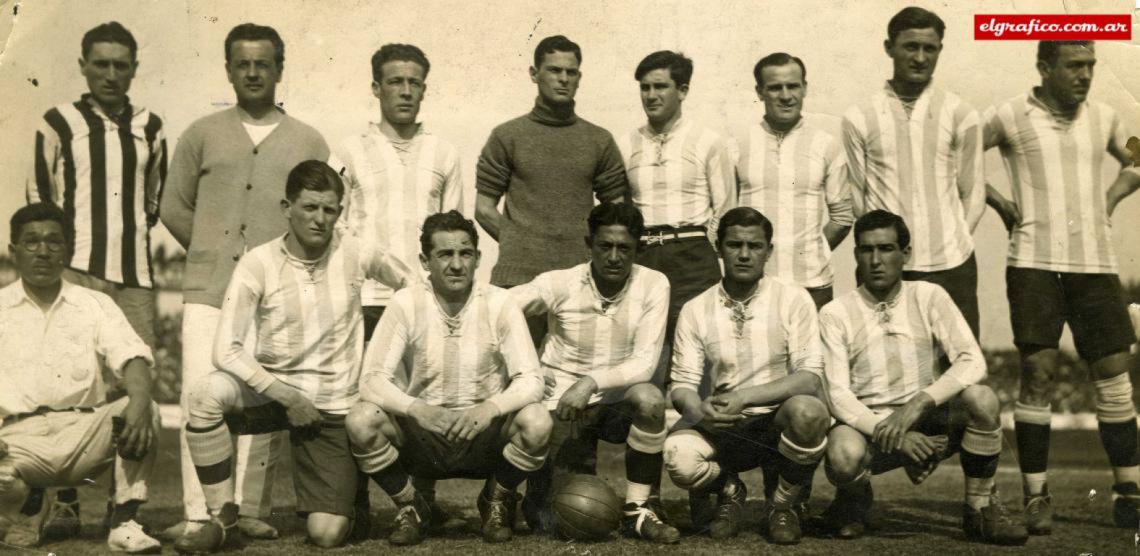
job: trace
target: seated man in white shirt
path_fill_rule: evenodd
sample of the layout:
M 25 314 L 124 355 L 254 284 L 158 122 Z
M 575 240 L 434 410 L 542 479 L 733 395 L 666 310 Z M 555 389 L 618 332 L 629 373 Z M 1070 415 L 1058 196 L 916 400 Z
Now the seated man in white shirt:
M 679 542 L 680 531 L 662 520 L 659 506 L 649 501 L 652 487 L 660 485 L 665 428 L 664 399 L 660 387 L 651 382 L 661 350 L 670 300 L 670 286 L 665 274 L 634 263 L 645 227 L 641 211 L 630 203 L 604 203 L 593 208 L 587 220 L 589 234 L 584 238 L 592 260 L 567 269 L 547 272 L 510 291 L 528 317 L 548 314 L 549 330 L 541 359 L 544 370 L 555 378 L 554 394 L 544 402 L 556 419 L 551 442 L 552 460 L 542 475 L 531 478 L 523 505 L 524 514 L 532 528 L 541 528 L 555 466 L 560 471 L 593 472 L 584 460 L 592 458 L 597 439 L 626 444 L 625 461 L 626 494 L 623 524 L 624 532 L 658 544 Z
M 820 519 L 840 539 L 861 536 L 872 501 L 871 476 L 904 466 L 915 484 L 925 479 L 940 460 L 959 451 L 966 484 L 963 526 L 967 539 L 995 544 L 1025 544 L 1027 529 L 1013 521 L 997 496 L 994 478 L 1002 445 L 998 400 L 991 388 L 977 383 L 987 374 L 984 358 L 967 322 L 944 289 L 926 281 L 902 281 L 903 267 L 911 253 L 909 231 L 902 217 L 880 209 L 863 214 L 855 223 L 855 258 L 863 285 L 823 307 L 820 319 L 832 413 L 839 423 L 828 433 L 827 474 L 837 488 L 836 498 Z M 943 372 L 938 365 L 943 353 L 951 365 Z
M 540 367 L 522 312 L 504 289 L 473 280 L 480 256 L 474 223 L 454 210 L 429 216 L 422 226 L 420 262 L 431 279 L 395 293 L 381 317 L 366 353 L 361 387 L 363 400 L 354 406 L 346 421 L 357 463 L 391 498 L 398 508 L 389 542 L 394 545 L 417 545 L 430 525 L 431 513 L 428 503 L 410 482 L 409 471 L 424 479 L 469 478 L 487 479 L 478 501 L 484 541 L 505 542 L 513 536 L 517 486 L 544 463 L 552 425 L 549 414 L 540 403 L 548 386 Z
M 690 507 L 696 524 L 708 518 L 702 514 L 709 496 L 716 493 L 718 508 L 706 527 L 714 538 L 729 538 L 737 534 L 747 490 L 736 474 L 762 465 L 777 472 L 777 483 L 767 506 L 765 532 L 772 543 L 793 545 L 801 540 L 801 496 L 824 453 L 829 416 L 823 398 L 822 371 L 823 364 L 814 301 L 805 289 L 764 275 L 764 266 L 771 252 L 772 223 L 752 207 L 739 207 L 728 211 L 719 222 L 716 242 L 726 270 L 722 281 L 689 301 L 681 310 L 674 342 L 670 398 L 683 419 L 665 441 L 665 466 L 675 484 L 690 492 Z M 702 399 L 702 383 L 711 387 L 711 394 Z
M 153 468 L 159 422 L 157 408 L 151 399 L 151 351 L 136 334 L 117 305 L 107 295 L 66 282 L 60 277 L 70 254 L 71 230 L 64 212 L 51 203 L 35 203 L 17 210 L 11 220 L 10 251 L 21 279 L 0 290 L 0 388 L 0 534 L 6 544 L 22 547 L 38 545 L 47 505 L 29 517 L 20 511 L 31 488 L 77 486 L 114 464 L 114 498 L 107 544 L 110 551 L 135 553 L 159 550 L 160 543 L 147 535 L 133 517 L 147 497 L 147 482 Z M 102 376 L 106 369 L 125 387 L 127 396 L 106 404 L 108 388 Z
M 258 434 L 289 429 L 292 442 L 294 484 L 299 514 L 307 518 L 308 541 L 320 547 L 336 547 L 345 541 L 353 518 L 363 522 L 367 514 L 356 503 L 358 475 L 345 426 L 345 416 L 357 400 L 361 358 L 364 348 L 360 289 L 365 279 L 375 279 L 397 289 L 415 278 L 407 267 L 376 246 L 335 230 L 345 190 L 339 175 L 324 162 L 313 160 L 300 163 L 289 173 L 281 206 L 289 229 L 285 235 L 248 251 L 237 264 L 224 298 L 213 353 L 214 370 L 191 387 L 186 437 L 212 519 L 199 528 L 188 528 L 174 547 L 185 554 L 218 551 L 238 536 L 233 473 L 234 448 L 231 434 Z M 246 347 L 256 337 L 256 348 Z

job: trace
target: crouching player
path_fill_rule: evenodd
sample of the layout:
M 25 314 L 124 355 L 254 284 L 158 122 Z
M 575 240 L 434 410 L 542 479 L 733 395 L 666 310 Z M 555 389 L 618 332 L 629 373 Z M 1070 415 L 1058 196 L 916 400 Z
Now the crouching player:
M 406 266 L 375 247 L 334 231 L 345 192 L 338 173 L 321 161 L 305 161 L 290 171 L 281 205 L 289 227 L 286 235 L 250 250 L 239 261 L 225 295 L 213 353 L 214 370 L 192 387 L 185 435 L 212 520 L 199 528 L 188 528 L 174 547 L 181 553 L 201 553 L 219 550 L 236 536 L 237 511 L 232 473 L 234 450 L 231 434 L 253 434 L 290 430 L 298 513 L 307 516 L 308 541 L 325 548 L 344 543 L 354 516 L 365 522 L 354 505 L 358 476 L 345 427 L 345 416 L 358 398 L 361 356 L 364 350 L 360 287 L 367 277 L 398 289 L 416 278 Z M 255 349 L 245 346 L 256 338 Z
M 800 495 L 824 454 L 829 415 L 822 397 L 822 358 L 815 306 L 807 290 L 764 276 L 764 266 L 771 252 L 772 223 L 754 208 L 740 207 L 728 211 L 719 222 L 716 242 L 726 270 L 724 280 L 687 303 L 681 312 L 675 337 L 670 396 L 683 421 L 665 442 L 665 466 L 675 485 L 690 491 L 691 507 L 698 511 L 711 493 L 717 495 L 718 508 L 708 527 L 713 538 L 727 538 L 736 535 L 747 492 L 737 473 L 768 463 L 778 472 L 778 485 L 769 503 L 766 519 L 769 541 L 781 544 L 795 544 L 801 539 Z M 712 395 L 702 400 L 698 392 L 703 379 L 711 387 Z M 703 522 L 702 516 L 694 515 L 694 523 Z M 710 376 L 704 376 L 707 362 Z
M 131 327 L 121 310 L 108 295 L 66 282 L 60 276 L 70 256 L 70 223 L 63 211 L 51 203 L 35 203 L 17 210 L 11 220 L 10 250 L 20 279 L 0 291 L 0 425 L 0 539 L 18 548 L 38 545 L 48 505 L 29 516 L 20 511 L 31 488 L 76 486 L 114 465 L 114 494 L 107 545 L 110 552 L 158 552 L 160 543 L 147 535 L 133 517 L 147 497 L 147 480 L 153 468 L 159 423 L 157 409 L 150 396 L 152 353 Z M 112 403 L 105 403 L 107 391 L 102 375 L 105 369 L 124 384 L 127 396 Z
M 1028 536 L 1024 526 L 1014 523 L 995 492 L 995 474 L 1002 445 L 998 400 L 992 389 L 976 383 L 986 375 L 984 358 L 968 324 L 943 288 L 923 281 L 901 281 L 902 269 L 910 254 L 910 234 L 902 217 L 877 209 L 862 216 L 855 223 L 857 271 L 864 285 L 824 306 L 820 318 L 832 412 L 839 423 L 829 432 L 826 470 L 837 489 L 836 498 L 822 516 L 823 523 L 841 539 L 861 536 L 873 498 L 869 476 L 904 466 L 915 484 L 926 478 L 937 462 L 959 451 L 965 479 L 964 529 L 968 539 L 998 544 L 1023 544 Z M 946 355 L 951 366 L 937 377 L 940 355 Z
M 348 429 L 358 465 L 390 496 L 398 508 L 389 542 L 395 545 L 418 544 L 430 524 L 430 508 L 409 480 L 409 472 L 426 479 L 487 478 L 478 500 L 484 540 L 499 543 L 511 539 L 517 503 L 515 489 L 529 474 L 543 466 L 552 422 L 540 403 L 547 388 L 522 312 L 504 289 L 473 281 L 479 261 L 478 238 L 473 223 L 454 210 L 429 216 L 422 228 L 420 261 L 431 280 L 395 294 L 381 318 L 366 352 L 362 383 L 363 400 L 348 415 Z
M 658 506 L 649 502 L 652 487 L 660 484 L 665 427 L 664 398 L 660 388 L 650 382 L 662 349 L 670 292 L 668 279 L 661 273 L 633 263 L 645 228 L 641 212 L 630 203 L 603 203 L 589 212 L 586 242 L 591 261 L 566 269 L 547 272 L 510 292 L 529 317 L 548 313 L 549 332 L 542 354 L 542 367 L 555 378 L 555 389 L 545 402 L 556 418 L 551 443 L 553 461 L 529 482 L 523 509 L 531 528 L 542 527 L 554 469 L 584 471 L 591 466 L 583 461 L 599 439 L 614 443 L 625 443 L 626 496 L 623 523 L 624 532 L 657 543 L 675 543 L 681 538 L 678 530 L 662 520 Z

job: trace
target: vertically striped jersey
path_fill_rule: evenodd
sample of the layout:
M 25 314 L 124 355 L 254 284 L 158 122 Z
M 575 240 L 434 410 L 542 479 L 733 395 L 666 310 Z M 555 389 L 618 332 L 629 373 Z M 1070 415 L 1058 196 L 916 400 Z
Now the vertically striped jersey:
M 149 110 L 127 103 L 122 118 L 111 118 L 95 105 L 89 94 L 85 94 L 79 101 L 55 107 L 45 113 L 36 132 L 33 172 L 27 187 L 27 202 L 52 202 L 63 209 L 73 228 L 74 240 L 70 267 L 107 281 L 134 287 L 154 287 L 150 261 L 148 216 L 157 217 L 160 198 L 167 171 L 167 154 L 161 119 Z
M 398 415 L 405 415 L 417 398 L 430 405 L 453 409 L 469 408 L 483 402 L 493 403 L 502 414 L 514 412 L 528 404 L 540 402 L 552 386 L 552 379 L 543 374 L 522 312 L 506 290 L 487 284 L 475 283 L 463 309 L 454 316 L 447 315 L 438 303 L 430 283 L 424 282 L 397 292 L 391 299 L 367 348 L 362 386 L 364 399 Z
M 463 187 L 457 150 L 448 142 L 426 131 L 423 125 L 410 141 L 393 140 L 382 133 L 377 123 L 372 123 L 366 133 L 350 137 L 343 143 L 339 157 L 345 166 L 344 176 L 348 193 L 348 227 L 359 237 L 378 242 L 394 256 L 413 266 L 421 250 L 419 241 L 422 224 L 428 215 L 453 210 L 463 211 Z M 373 281 L 367 281 L 362 292 L 363 305 L 385 305 L 393 290 Z
M 303 261 L 287 252 L 284 236 L 250 250 L 238 262 L 224 298 L 213 354 L 215 366 L 236 375 L 260 393 L 277 380 L 296 388 L 319 409 L 332 413 L 346 413 L 358 398 L 361 361 L 364 345 L 360 288 L 366 278 L 377 280 L 397 289 L 417 279 L 403 263 L 371 244 L 337 232 L 325 254 L 316 261 Z M 244 346 L 250 326 L 256 331 L 256 347 L 250 350 Z
M 787 284 L 771 277 L 761 278 L 754 293 L 747 301 L 736 301 L 730 298 L 719 283 L 705 291 L 684 305 L 679 316 L 673 348 L 671 389 L 684 388 L 698 390 L 708 362 L 713 395 L 766 384 L 801 370 L 823 376 L 823 363 L 815 305 L 807 292 L 801 287 Z M 775 409 L 771 406 L 745 408 L 747 414 L 769 413 Z
M 998 146 L 1011 184 L 1012 194 L 1022 218 L 1011 234 L 1008 265 L 1060 272 L 1095 273 L 1117 273 L 1117 263 L 1111 240 L 1111 222 L 1107 214 L 1106 195 L 1109 185 L 1102 178 L 1102 166 L 1107 154 L 1122 153 L 1128 136 L 1120 120 L 1111 108 L 1099 102 L 1083 102 L 1072 120 L 1054 114 L 1030 92 L 986 110 L 985 119 L 985 148 Z
M 979 347 L 967 323 L 947 293 L 940 286 L 922 281 L 903 281 L 897 295 L 890 301 L 878 302 L 862 287 L 836 298 L 822 309 L 819 318 L 825 354 L 827 382 L 833 417 L 869 435 L 891 408 L 905 403 L 920 391 L 928 393 L 938 406 L 986 376 L 986 365 Z M 939 360 L 945 354 L 952 366 L 937 376 Z
M 590 376 L 599 388 L 589 403 L 598 403 L 608 391 L 620 390 L 651 379 L 661 354 L 670 292 L 668 279 L 660 272 L 635 264 L 622 291 L 607 299 L 598 292 L 591 273 L 591 263 L 587 262 L 571 268 L 543 273 L 530 282 L 509 290 L 527 316 L 548 313 L 549 330 L 541 358 L 543 369 L 555 378 L 554 394 L 545 401 L 553 409 L 566 391 L 584 376 Z
M 985 195 L 981 129 L 977 112 L 954 94 L 928 86 L 917 99 L 910 114 L 889 85 L 867 100 L 850 108 L 843 118 L 842 139 L 846 151 L 855 209 L 858 215 L 879 208 L 903 216 L 911 232 L 913 253 L 904 269 L 928 272 L 953 268 L 965 262 L 974 250 L 971 227 L 979 221 L 984 210 Z
M 739 159 L 735 165 L 739 189 L 739 206 L 755 207 L 773 223 L 772 252 L 765 266 L 765 274 L 808 288 L 822 287 L 832 284 L 833 278 L 830 263 L 831 249 L 823 233 L 824 225 L 829 222 L 848 228 L 854 222 L 845 158 L 839 144 L 831 135 L 801 120 L 790 130 L 783 132 L 772 129 L 766 121 L 750 127 L 746 136 L 739 141 Z
M 642 211 L 646 226 L 706 226 L 711 241 L 715 241 L 716 228 L 721 216 L 735 206 L 736 194 L 732 162 L 725 139 L 719 134 L 682 117 L 668 133 L 654 134 L 646 125 L 619 139 L 619 145 L 631 187 L 633 203 Z

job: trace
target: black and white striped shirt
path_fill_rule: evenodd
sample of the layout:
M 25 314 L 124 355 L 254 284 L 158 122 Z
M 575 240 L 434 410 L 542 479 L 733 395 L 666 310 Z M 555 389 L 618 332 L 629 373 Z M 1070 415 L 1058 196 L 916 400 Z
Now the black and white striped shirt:
M 127 104 L 121 118 L 109 117 L 85 94 L 79 101 L 55 107 L 45 113 L 36 134 L 33 178 L 28 181 L 27 198 L 29 203 L 49 201 L 59 205 L 72 223 L 74 231 L 73 252 L 69 267 L 107 281 L 134 287 L 153 288 L 150 252 L 148 217 L 157 222 L 159 202 L 167 170 L 167 153 L 161 118 L 144 108 Z

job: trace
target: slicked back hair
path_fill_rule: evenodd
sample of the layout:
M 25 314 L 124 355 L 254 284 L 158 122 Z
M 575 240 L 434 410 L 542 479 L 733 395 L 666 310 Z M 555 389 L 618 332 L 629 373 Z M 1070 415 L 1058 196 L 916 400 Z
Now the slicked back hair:
M 421 66 L 424 72 L 423 78 L 426 80 L 430 67 L 430 63 L 421 49 L 413 45 L 394 43 L 384 45 L 374 53 L 371 59 L 371 64 L 373 81 L 379 83 L 382 78 L 382 66 L 386 63 L 392 61 L 406 61 L 415 63 Z
M 556 52 L 569 52 L 574 54 L 579 64 L 582 64 L 582 56 L 580 46 L 561 34 L 543 38 L 536 47 L 534 54 L 534 67 L 536 70 L 541 69 L 541 65 L 546 54 Z
M 801 59 L 784 52 L 777 52 L 768 55 L 760 59 L 754 67 L 753 74 L 757 86 L 762 86 L 762 70 L 767 67 L 776 67 L 794 63 L 798 65 L 801 70 L 803 83 L 807 83 L 806 76 L 806 68 Z
M 425 257 L 430 256 L 432 248 L 432 236 L 437 232 L 463 231 L 469 235 L 474 248 L 478 250 L 478 234 L 472 220 L 466 218 L 458 211 L 453 209 L 445 213 L 436 213 L 428 216 L 424 221 L 420 237 L 421 251 Z
M 945 24 L 943 20 L 933 12 L 919 7 L 911 6 L 899 11 L 896 15 L 892 17 L 888 25 L 888 40 L 893 43 L 901 32 L 911 29 L 922 29 L 933 28 L 938 35 L 940 40 L 944 38 Z
M 1061 46 L 1086 46 L 1092 49 L 1096 41 L 1086 40 L 1084 41 L 1039 41 L 1037 52 L 1037 62 L 1044 62 L 1049 65 L 1053 65 L 1057 62 L 1059 55 Z
M 591 211 L 587 219 L 589 237 L 592 242 L 600 227 L 611 225 L 623 225 L 636 242 L 639 242 L 645 231 L 644 219 L 640 210 L 631 203 L 619 203 L 607 202 L 595 206 Z
M 275 60 L 279 68 L 283 66 L 285 55 L 285 45 L 276 30 L 271 27 L 248 23 L 243 23 L 233 28 L 226 36 L 224 45 L 226 62 L 230 63 L 232 45 L 239 41 L 256 41 L 267 40 L 273 44 L 275 51 Z
M 634 73 L 635 80 L 639 81 L 649 72 L 660 69 L 668 69 L 672 80 L 678 88 L 689 85 L 693 71 L 693 64 L 692 60 L 684 56 L 683 53 L 666 50 L 650 53 L 638 65 Z
M 286 184 L 286 198 L 291 202 L 296 201 L 302 190 L 308 190 L 317 192 L 328 191 L 334 191 L 339 201 L 343 201 L 345 191 L 343 182 L 338 173 L 325 162 L 318 160 L 308 160 L 298 164 L 289 173 Z
M 84 35 L 81 42 L 81 52 L 83 59 L 86 59 L 95 43 L 103 42 L 119 44 L 128 47 L 132 61 L 136 59 L 138 46 L 134 37 L 125 27 L 116 21 L 111 21 L 97 26 L 87 31 Z
M 863 233 L 868 231 L 889 228 L 893 228 L 896 232 L 899 248 L 904 249 L 910 245 L 910 233 L 907 225 L 901 216 L 882 209 L 875 209 L 858 218 L 854 225 L 855 245 L 858 246 Z
M 769 244 L 772 242 L 773 228 L 772 224 L 768 218 L 754 208 L 748 207 L 737 207 L 728 211 L 720 220 L 717 230 L 717 244 L 718 250 L 722 245 L 730 226 L 760 226 L 765 232 L 766 240 Z

